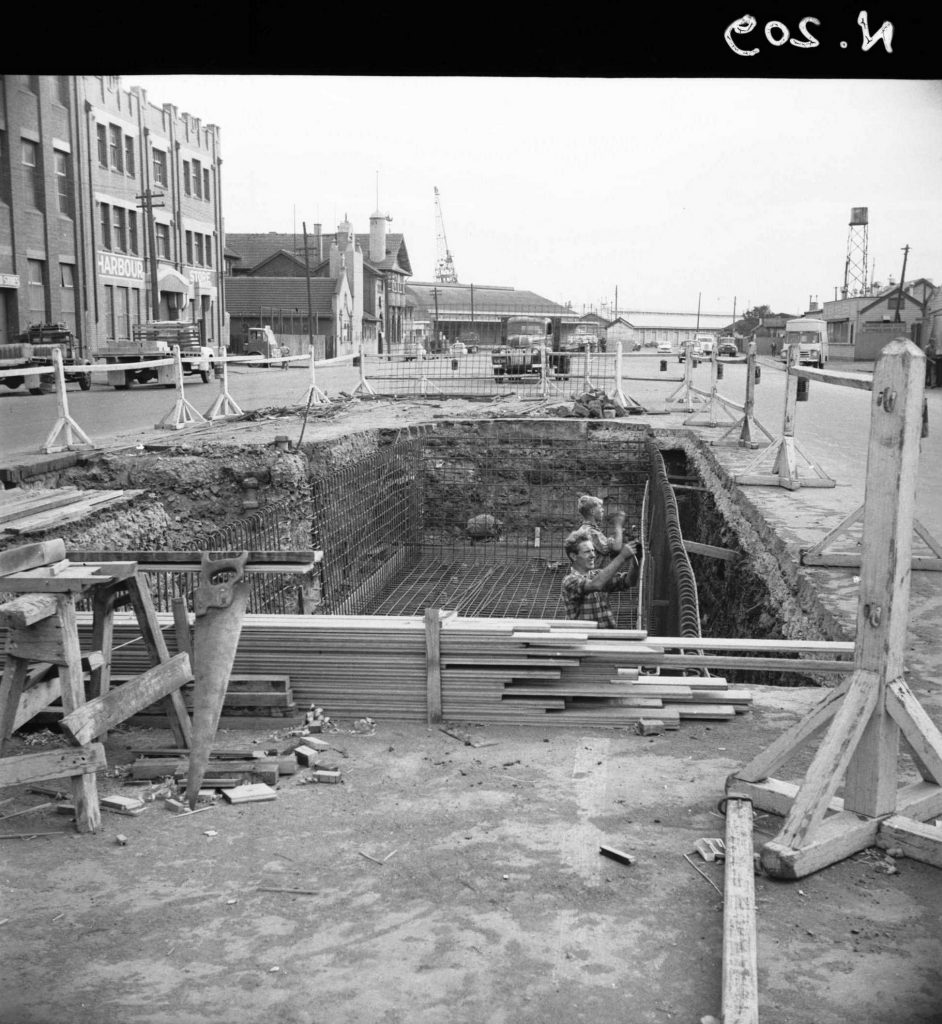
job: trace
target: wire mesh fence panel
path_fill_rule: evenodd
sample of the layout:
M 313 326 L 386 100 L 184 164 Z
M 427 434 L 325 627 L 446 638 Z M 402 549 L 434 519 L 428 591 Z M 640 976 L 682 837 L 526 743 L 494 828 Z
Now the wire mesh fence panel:
M 312 528 L 315 547 L 324 552 L 321 568 L 322 611 L 334 614 L 355 614 L 363 612 L 377 591 L 415 558 L 420 526 L 420 484 L 418 478 L 420 439 L 413 438 L 398 441 L 351 465 L 332 471 L 314 482 L 312 488 Z

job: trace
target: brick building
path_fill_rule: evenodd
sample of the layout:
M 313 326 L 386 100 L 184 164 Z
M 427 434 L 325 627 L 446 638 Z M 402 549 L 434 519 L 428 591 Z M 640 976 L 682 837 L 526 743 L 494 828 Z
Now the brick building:
M 342 273 L 347 277 L 353 305 L 349 345 L 357 351 L 361 342 L 367 352 L 391 353 L 401 351 L 403 342 L 412 335 L 411 304 L 406 301 L 406 282 L 412 270 L 403 234 L 386 231 L 389 216 L 377 211 L 370 216 L 370 234 L 356 234 L 346 216 L 334 233 L 323 233 L 321 224 L 314 224 L 307 238 L 307 259 L 305 263 L 304 234 L 272 233 L 228 233 L 226 262 L 230 267 L 230 283 L 239 288 L 239 278 L 254 276 L 304 277 L 309 266 L 312 279 L 326 278 L 335 279 Z M 268 305 L 277 319 L 279 308 L 272 293 Z M 345 342 L 338 337 L 335 354 L 344 354 Z M 297 312 L 306 315 L 306 299 Z M 232 325 L 233 337 L 237 336 L 237 326 Z
M 208 344 L 222 344 L 226 337 L 223 268 L 224 241 L 220 169 L 219 128 L 166 103 L 156 108 L 141 89 L 124 90 L 117 76 L 4 75 L 0 77 L 0 344 L 14 339 L 32 323 L 65 323 L 75 334 L 85 355 L 92 356 L 131 337 L 132 324 L 154 319 L 187 319 L 201 324 Z M 143 198 L 150 189 L 153 200 L 151 226 Z

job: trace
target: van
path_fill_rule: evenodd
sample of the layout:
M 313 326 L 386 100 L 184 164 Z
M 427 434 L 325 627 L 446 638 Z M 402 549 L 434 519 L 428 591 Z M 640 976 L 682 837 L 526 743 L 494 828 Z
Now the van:
M 785 326 L 786 332 L 781 358 L 786 360 L 788 347 L 798 344 L 799 350 L 799 363 L 823 368 L 829 357 L 829 347 L 826 321 L 818 318 L 804 317 L 787 321 Z
M 706 359 L 711 359 L 716 344 L 713 336 L 705 334 L 697 334 L 694 339 L 695 347 L 699 344 L 700 352 L 701 356 Z

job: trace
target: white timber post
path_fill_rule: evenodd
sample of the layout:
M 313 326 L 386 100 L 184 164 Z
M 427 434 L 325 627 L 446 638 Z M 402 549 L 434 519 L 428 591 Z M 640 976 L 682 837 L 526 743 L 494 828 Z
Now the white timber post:
M 191 423 L 203 423 L 207 420 L 185 397 L 183 378 L 184 377 L 180 349 L 179 345 L 173 345 L 172 350 L 176 388 L 176 399 L 173 409 L 159 422 L 155 425 L 155 429 L 180 429 Z
M 219 379 L 219 393 L 210 408 L 205 415 L 206 419 L 211 421 L 229 416 L 238 416 L 244 413 L 229 393 L 228 384 L 228 354 L 220 345 L 220 352 L 218 357 L 221 362 L 221 373 Z
M 47 454 L 66 450 L 90 449 L 95 447 L 89 438 L 69 413 L 65 376 L 61 351 L 58 347 L 53 347 L 52 351 L 57 403 L 57 419 L 42 447 L 42 451 Z M 64 444 L 60 439 L 60 435 L 64 435 Z

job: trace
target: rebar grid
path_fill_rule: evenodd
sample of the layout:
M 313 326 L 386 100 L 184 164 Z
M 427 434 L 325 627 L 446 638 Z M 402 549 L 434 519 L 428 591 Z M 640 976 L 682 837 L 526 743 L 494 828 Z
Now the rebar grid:
M 414 556 L 420 521 L 419 439 L 404 439 L 385 447 L 353 465 L 344 466 L 314 481 L 312 488 L 312 534 L 314 546 L 326 553 L 321 565 L 322 605 L 324 612 L 354 614 L 362 611 L 377 588 Z
M 560 587 L 569 567 L 536 559 L 524 565 L 474 562 L 444 562 L 425 558 L 409 567 L 407 572 L 389 584 L 370 607 L 370 615 L 421 615 L 428 606 L 456 611 L 461 617 L 563 619 L 566 615 Z M 620 628 L 632 629 L 638 626 L 638 589 L 609 594 L 609 602 Z
M 197 536 L 190 541 L 187 550 L 213 552 L 255 550 L 289 550 L 297 546 L 292 540 L 299 524 L 310 519 L 310 502 L 302 498 L 290 497 L 274 502 L 220 528 Z M 253 573 L 246 576 L 250 587 L 248 611 L 252 613 L 268 613 L 291 614 L 299 611 L 298 580 L 297 575 L 274 573 Z M 159 572 L 147 573 L 155 606 L 160 611 L 172 611 L 174 597 L 183 597 L 191 604 L 191 594 L 199 582 L 199 571 L 173 573 Z

